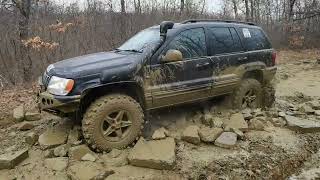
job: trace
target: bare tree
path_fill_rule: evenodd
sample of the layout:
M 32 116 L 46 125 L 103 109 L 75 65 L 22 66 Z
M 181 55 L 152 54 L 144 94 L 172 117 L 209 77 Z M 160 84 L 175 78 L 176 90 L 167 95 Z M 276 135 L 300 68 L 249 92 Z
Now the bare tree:
M 125 0 L 121 0 L 121 12 L 124 13 L 126 12 L 125 5 Z
M 237 19 L 238 19 L 238 13 L 237 0 L 232 0 L 234 13 L 234 18 Z
M 250 11 L 249 4 L 248 0 L 244 0 L 245 4 L 245 15 L 246 21 L 250 21 Z
M 134 0 L 134 2 L 135 12 L 140 13 L 141 13 L 141 1 L 139 0 Z
M 180 3 L 180 14 L 182 14 L 184 10 L 185 6 L 185 0 L 181 0 Z

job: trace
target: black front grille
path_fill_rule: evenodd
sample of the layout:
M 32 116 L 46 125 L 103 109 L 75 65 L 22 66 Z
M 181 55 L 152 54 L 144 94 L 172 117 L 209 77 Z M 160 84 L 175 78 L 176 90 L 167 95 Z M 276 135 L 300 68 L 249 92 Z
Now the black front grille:
M 43 85 L 46 87 L 47 87 L 51 77 L 45 72 L 42 78 Z

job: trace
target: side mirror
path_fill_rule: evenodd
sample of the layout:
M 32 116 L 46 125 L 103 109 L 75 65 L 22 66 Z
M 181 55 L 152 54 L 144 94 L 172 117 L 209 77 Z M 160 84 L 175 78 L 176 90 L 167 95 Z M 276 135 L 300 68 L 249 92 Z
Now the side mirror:
M 165 63 L 169 62 L 173 62 L 182 61 L 183 59 L 182 53 L 178 50 L 175 50 L 171 49 L 167 51 L 165 57 L 164 55 L 161 59 L 161 62 Z

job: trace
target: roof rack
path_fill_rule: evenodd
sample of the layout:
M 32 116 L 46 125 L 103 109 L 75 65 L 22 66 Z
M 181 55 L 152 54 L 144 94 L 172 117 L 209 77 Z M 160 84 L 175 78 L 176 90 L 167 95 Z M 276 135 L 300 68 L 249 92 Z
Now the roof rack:
M 255 23 L 251 22 L 240 21 L 232 20 L 228 20 L 212 19 L 188 19 L 190 20 L 186 20 L 180 23 L 183 24 L 191 23 L 202 22 L 219 22 L 234 23 L 238 23 L 252 25 L 256 25 Z

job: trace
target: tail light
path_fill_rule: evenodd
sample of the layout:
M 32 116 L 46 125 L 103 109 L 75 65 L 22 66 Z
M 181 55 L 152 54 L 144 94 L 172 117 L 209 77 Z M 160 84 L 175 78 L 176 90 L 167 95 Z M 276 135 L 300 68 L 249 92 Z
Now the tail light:
M 277 56 L 276 51 L 273 51 L 272 54 L 272 65 L 275 66 L 277 64 L 276 57 Z

